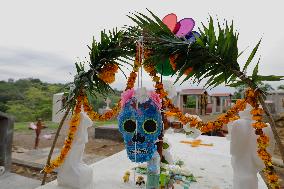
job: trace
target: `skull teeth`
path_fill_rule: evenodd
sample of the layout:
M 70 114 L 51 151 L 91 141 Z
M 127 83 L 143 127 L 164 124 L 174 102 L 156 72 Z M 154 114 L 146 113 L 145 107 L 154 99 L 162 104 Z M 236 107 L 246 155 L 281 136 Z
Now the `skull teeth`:
M 128 151 L 132 154 L 147 154 L 148 150 L 147 152 L 147 149 L 143 148 L 144 149 L 138 149 L 134 150 L 136 149 L 130 150 Z

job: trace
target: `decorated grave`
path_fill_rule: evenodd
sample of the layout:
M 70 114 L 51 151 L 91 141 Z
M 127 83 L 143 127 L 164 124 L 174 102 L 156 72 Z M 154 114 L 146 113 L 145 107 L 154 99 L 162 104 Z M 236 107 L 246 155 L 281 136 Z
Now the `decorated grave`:
M 203 135 L 199 137 L 203 144 L 213 144 L 212 147 L 205 146 L 193 147 L 189 144 L 180 143 L 183 141 L 189 141 L 187 137 L 183 134 L 178 133 L 170 134 L 165 133 L 165 137 L 170 144 L 171 151 L 176 164 L 181 164 L 181 168 L 177 165 L 172 166 L 167 170 L 171 170 L 175 173 L 191 175 L 194 176 L 189 178 L 190 189 L 207 189 L 217 188 L 221 189 L 226 188 L 232 188 L 233 182 L 233 170 L 231 164 L 230 145 L 230 141 L 223 137 L 215 137 Z M 104 159 L 91 165 L 93 169 L 94 184 L 94 188 L 100 188 L 127 189 L 140 188 L 136 184 L 137 177 L 141 176 L 146 180 L 146 173 L 144 172 L 146 165 L 145 163 L 139 164 L 129 161 L 125 150 L 114 155 Z M 40 187 L 42 189 L 62 189 L 67 187 L 58 186 L 57 180 Z M 258 183 L 258 189 L 268 189 L 260 175 L 256 175 L 259 178 Z M 182 189 L 186 186 L 182 182 L 178 183 L 173 183 L 176 189 Z M 129 181 L 125 183 L 123 182 L 123 178 L 128 170 L 129 172 Z M 115 167 L 115 171 L 107 167 Z M 136 166 L 136 172 L 133 171 Z M 163 167 L 168 165 L 163 164 Z M 195 182 L 192 178 L 193 178 L 197 181 Z
M 66 112 L 62 119 L 55 137 L 54 144 L 68 113 L 72 112 L 68 134 L 60 154 L 55 160 L 50 159 L 55 145 L 52 146 L 44 171 L 43 185 L 47 174 L 58 168 L 59 174 L 58 184 L 63 187 L 84 188 L 110 188 L 106 186 L 122 188 L 146 187 L 148 189 L 181 187 L 186 188 L 206 188 L 199 179 L 194 176 L 197 169 L 185 164 L 193 165 L 198 162 L 199 157 L 192 158 L 195 152 L 179 147 L 183 145 L 214 147 L 214 136 L 209 143 L 203 143 L 200 134 L 220 130 L 224 125 L 232 122 L 230 149 L 224 152 L 226 158 L 218 153 L 226 163 L 230 162 L 230 152 L 232 156 L 232 178 L 227 180 L 228 185 L 216 185 L 220 188 L 253 188 L 258 188 L 257 173 L 262 169 L 269 186 L 275 189 L 280 188 L 277 174 L 274 169 L 268 145 L 275 140 L 284 158 L 283 146 L 277 134 L 274 121 L 264 102 L 265 94 L 257 85 L 263 81 L 276 81 L 281 80 L 283 76 L 263 76 L 258 73 L 259 60 L 250 76 L 245 73 L 256 53 L 261 41 L 255 46 L 243 67 L 238 62 L 238 58 L 243 53 L 238 50 L 237 44 L 239 35 L 234 29 L 233 22 L 232 25 L 217 23 L 217 30 L 211 16 L 208 25 L 202 24 L 198 31 L 194 31 L 195 21 L 191 18 L 185 18 L 178 21 L 176 14 L 169 14 L 161 20 L 149 10 L 150 17 L 138 12 L 128 16 L 137 24 L 133 26 L 127 26 L 121 30 L 114 29 L 108 33 L 101 31 L 101 42 L 93 40 L 90 50 L 89 70 L 85 71 L 83 62 L 76 63 L 77 73 L 66 97 L 64 108 Z M 247 85 L 246 98 L 238 100 L 226 113 L 221 115 L 214 121 L 204 122 L 195 115 L 185 115 L 174 105 L 163 84 L 163 76 L 176 76 L 178 81 L 186 82 L 190 80 L 196 83 L 206 80 L 206 87 L 215 87 L 223 83 L 230 86 Z M 86 141 L 86 129 L 92 121 L 107 120 L 118 116 L 119 128 L 125 142 L 126 152 L 115 155 L 89 167 L 80 160 L 82 155 Z M 114 82 L 116 73 L 128 64 L 133 59 L 132 69 L 127 81 L 125 89 L 117 106 L 102 114 L 95 112 L 89 102 L 90 97 L 96 92 L 106 94 L 112 90 L 110 84 Z M 164 139 L 164 134 L 169 128 L 168 119 L 176 119 L 182 123 L 185 131 L 184 137 L 195 138 L 201 139 L 192 141 L 181 140 L 172 144 Z M 143 69 L 149 74 L 155 84 L 155 91 L 149 91 L 143 87 Z M 104 176 L 105 170 L 111 171 L 115 176 L 122 175 L 118 184 L 118 178 Z M 263 113 L 269 117 L 271 126 L 263 121 Z M 180 161 L 172 159 L 170 154 L 183 156 Z M 109 162 L 116 158 L 121 159 L 121 163 L 113 165 Z M 213 164 L 213 154 L 207 154 L 206 160 Z M 215 176 L 208 174 L 205 179 L 210 180 Z M 204 159 L 205 153 L 200 153 L 200 159 Z M 130 164 L 125 163 L 126 153 Z M 135 163 L 129 171 L 131 161 Z M 130 178 L 134 173 L 134 181 Z M 126 169 L 123 173 L 121 168 Z M 213 171 L 219 172 L 218 168 Z M 172 135 L 169 139 L 176 137 Z

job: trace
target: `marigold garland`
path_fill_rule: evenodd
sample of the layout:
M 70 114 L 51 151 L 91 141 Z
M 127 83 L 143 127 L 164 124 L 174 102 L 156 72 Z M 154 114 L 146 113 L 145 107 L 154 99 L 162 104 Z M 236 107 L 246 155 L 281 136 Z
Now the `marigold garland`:
M 224 114 L 219 116 L 216 121 L 210 121 L 205 123 L 196 119 L 197 118 L 185 116 L 172 102 L 172 100 L 167 97 L 167 92 L 164 90 L 163 83 L 160 82 L 160 78 L 157 74 L 154 65 L 148 64 L 143 66 L 147 73 L 148 72 L 155 84 L 155 90 L 163 101 L 163 107 L 168 109 L 169 111 L 164 114 L 167 116 L 175 116 L 184 126 L 189 122 L 191 127 L 195 127 L 204 133 L 223 128 L 223 125 L 239 118 L 237 115 L 239 111 L 243 111 L 246 107 L 247 102 L 254 108 L 251 112 L 252 118 L 255 122 L 251 126 L 255 128 L 255 132 L 258 136 L 257 140 L 258 146 L 257 152 L 259 156 L 263 161 L 265 165 L 264 173 L 272 189 L 280 189 L 279 180 L 278 182 L 279 177 L 275 173 L 272 163 L 272 158 L 266 149 L 269 143 L 269 137 L 265 135 L 262 129 L 268 126 L 262 121 L 263 109 L 259 107 L 258 100 L 258 92 L 251 89 L 247 90 L 245 99 L 238 100 L 234 106 Z M 102 121 L 111 119 L 119 113 L 121 107 L 119 103 L 111 110 L 101 115 L 94 111 L 89 104 L 87 96 L 81 93 L 77 98 L 77 103 L 70 123 L 69 132 L 66 140 L 59 156 L 48 165 L 44 167 L 43 171 L 50 173 L 54 169 L 58 167 L 63 163 L 66 156 L 71 148 L 72 143 L 79 124 L 80 124 L 80 118 L 81 106 L 83 105 L 84 110 L 93 121 Z M 137 73 L 142 64 L 141 56 L 143 51 L 140 45 L 137 45 L 135 59 L 133 69 L 128 79 L 126 88 L 125 90 L 133 88 L 137 77 Z M 100 78 L 107 83 L 112 83 L 115 79 L 115 74 L 118 69 L 118 64 L 106 64 L 99 74 L 99 78 Z M 176 66 L 174 62 L 178 56 L 170 56 L 170 62 L 174 70 Z M 146 58 L 152 52 L 145 50 L 144 55 Z M 193 70 L 191 68 L 185 72 L 188 74 Z
M 102 115 L 94 111 L 92 107 L 90 105 L 87 96 L 85 95 L 83 99 L 83 104 L 84 110 L 93 122 L 94 121 L 105 121 L 115 117 L 116 116 L 117 116 L 121 108 L 119 103 L 113 108 L 103 114 Z M 141 55 L 142 50 L 141 47 L 137 44 L 136 53 L 133 69 L 133 70 L 128 78 L 127 83 L 125 90 L 125 91 L 134 87 L 137 76 L 137 73 L 142 64 L 141 62 L 142 60 L 138 57 L 139 53 L 137 52 L 140 52 L 140 57 Z
M 94 109 L 90 106 L 87 96 L 85 94 L 81 93 L 78 97 L 74 112 L 72 116 L 72 118 L 69 125 L 69 132 L 64 144 L 63 148 L 61 150 L 60 154 L 56 159 L 52 160 L 50 164 L 45 166 L 43 170 L 43 171 L 47 173 L 51 173 L 54 169 L 60 166 L 63 162 L 71 148 L 71 147 L 75 134 L 80 123 L 80 117 L 81 107 L 83 104 L 83 108 L 92 121 L 105 121 L 110 119 L 114 117 L 119 113 L 120 109 L 120 103 L 118 103 L 115 107 L 103 114 L 102 115 L 92 110 Z M 115 78 L 115 73 L 118 69 L 117 65 L 113 64 L 112 65 L 108 65 L 103 68 L 103 69 L 107 69 L 108 68 L 113 71 L 105 70 L 104 71 L 108 73 L 100 73 L 99 77 L 107 83 L 113 82 Z M 129 78 L 128 78 L 126 90 L 134 87 L 137 75 L 135 71 L 138 71 L 139 67 L 140 67 L 139 62 L 135 61 L 135 66 L 134 66 Z M 105 77 L 110 77 L 108 78 L 103 78 Z M 112 74 L 109 73 L 112 72 Z
M 159 79 L 160 79 L 156 74 L 156 72 L 154 66 L 150 64 L 145 65 L 147 66 L 144 65 L 144 69 L 152 76 L 152 80 L 156 83 L 155 86 L 156 92 L 161 96 L 159 97 L 163 99 L 163 107 L 168 108 L 169 111 L 171 115 L 175 115 L 176 118 L 184 125 L 185 125 L 189 122 L 191 127 L 195 127 L 202 131 L 204 133 L 208 132 L 222 128 L 224 124 L 226 124 L 232 120 L 234 120 L 237 118 L 236 116 L 239 111 L 244 110 L 246 104 L 245 100 L 238 100 L 235 106 L 231 108 L 228 112 L 219 116 L 216 121 L 210 122 L 205 123 L 201 121 L 199 121 L 192 117 L 188 117 L 184 115 L 183 114 L 179 109 L 173 105 L 172 100 L 167 97 L 167 93 L 164 89 L 163 85 L 160 81 Z M 169 113 L 165 115 L 169 115 Z
M 80 115 L 83 97 L 83 94 L 80 94 L 77 98 L 77 102 L 72 116 L 71 120 L 69 124 L 69 131 L 66 139 L 65 140 L 63 148 L 61 150 L 60 155 L 50 162 L 50 164 L 45 166 L 43 170 L 43 171 L 47 173 L 51 173 L 54 169 L 60 166 L 63 162 L 71 148 L 71 147 L 75 134 L 80 123 Z
M 120 103 L 118 103 L 115 107 L 108 111 L 103 114 L 102 115 L 92 110 L 94 109 L 89 105 L 88 99 L 85 95 L 83 101 L 83 106 L 84 110 L 93 122 L 94 121 L 105 121 L 110 119 L 114 117 L 119 113 L 120 109 Z
M 266 149 L 268 147 L 269 143 L 269 137 L 264 133 L 262 129 L 268 126 L 267 125 L 266 123 L 262 121 L 263 119 L 264 110 L 260 107 L 257 100 L 259 95 L 258 91 L 255 91 L 249 88 L 246 92 L 246 100 L 253 108 L 250 113 L 252 114 L 252 119 L 256 121 L 251 126 L 255 128 L 255 132 L 258 136 L 257 140 L 258 148 L 257 152 L 259 157 L 261 158 L 265 165 L 264 173 L 269 185 L 273 189 L 280 189 L 279 178 L 276 174 L 272 162 L 272 157 Z
M 171 54 L 169 58 L 171 66 L 173 70 L 176 70 L 176 60 L 178 59 L 179 55 L 177 54 L 173 54 L 172 56 Z M 191 67 L 187 68 L 184 72 L 184 75 L 188 75 L 192 72 L 193 68 Z
M 60 154 L 56 159 L 52 160 L 50 164 L 45 166 L 43 170 L 43 171 L 47 173 L 51 173 L 54 169 L 60 166 L 63 162 L 71 148 L 72 143 L 79 124 L 80 124 L 80 117 L 81 107 L 83 104 L 83 108 L 92 121 L 105 121 L 110 119 L 114 117 L 119 113 L 120 109 L 120 103 L 118 103 L 115 107 L 103 114 L 102 115 L 92 110 L 94 109 L 90 106 L 87 96 L 85 94 L 81 93 L 78 97 L 74 112 L 71 119 L 69 126 L 69 132 L 66 140 L 65 140 L 63 148 L 61 150 Z M 134 87 L 135 82 L 137 77 L 137 75 L 135 71 L 138 71 L 139 67 L 140 67 L 139 62 L 135 61 L 134 66 L 129 78 L 128 78 L 126 90 Z M 109 76 L 111 77 L 107 79 L 104 81 L 113 82 L 113 77 L 116 75 L 107 73 L 105 76 Z M 115 72 L 118 70 L 110 65 L 105 67 L 103 68 L 107 68 L 113 69 L 111 70 Z M 104 74 L 101 74 L 100 77 L 103 77 Z
M 256 121 L 252 125 L 255 129 L 255 133 L 259 136 L 257 140 L 258 146 L 258 150 L 257 152 L 259 156 L 263 161 L 266 167 L 264 171 L 268 182 L 272 189 L 280 189 L 279 181 L 278 180 L 279 178 L 276 174 L 272 164 L 272 159 L 271 155 L 267 152 L 266 148 L 269 142 L 269 137 L 265 135 L 262 129 L 267 126 L 262 120 L 262 115 L 264 112 L 262 108 L 259 108 L 258 99 L 259 92 L 254 90 L 250 89 L 246 91 L 246 99 L 237 100 L 236 104 L 229 110 L 226 113 L 219 116 L 216 121 L 210 122 L 205 123 L 194 118 L 183 115 L 179 108 L 175 107 L 171 100 L 167 96 L 167 94 L 163 87 L 163 84 L 157 79 L 158 77 L 156 74 L 155 69 L 148 64 L 146 71 L 152 76 L 152 80 L 156 83 L 155 87 L 157 92 L 163 100 L 163 106 L 169 109 L 169 112 L 164 115 L 169 116 L 173 116 L 177 117 L 180 122 L 184 125 L 190 123 L 190 127 L 195 127 L 204 133 L 223 128 L 223 125 L 228 123 L 231 121 L 238 119 L 237 115 L 239 111 L 243 111 L 246 107 L 247 102 L 254 108 L 251 112 L 252 116 L 253 115 L 252 119 Z M 176 57 L 172 57 L 172 61 Z

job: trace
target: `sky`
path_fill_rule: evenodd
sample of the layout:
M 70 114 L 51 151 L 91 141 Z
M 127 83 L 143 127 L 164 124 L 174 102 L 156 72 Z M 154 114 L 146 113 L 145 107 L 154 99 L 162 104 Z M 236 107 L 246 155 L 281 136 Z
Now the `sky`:
M 243 65 L 251 50 L 261 37 L 263 39 L 257 57 L 261 57 L 260 73 L 264 75 L 284 75 L 284 55 L 282 46 L 284 42 L 284 27 L 283 23 L 284 15 L 284 2 L 280 0 L 272 0 L 268 1 L 256 0 L 240 0 L 236 1 L 228 0 L 202 0 L 198 1 L 180 0 L 171 1 L 161 0 L 121 0 L 117 1 L 113 0 L 93 0 L 89 1 L 85 0 L 78 1 L 72 0 L 30 0 L 20 1 L 10 0 L 8 1 L 0 0 L 0 80 L 15 79 L 31 77 L 40 79 L 47 82 L 58 83 L 56 82 L 64 83 L 72 81 L 75 73 L 74 63 L 78 60 L 84 60 L 88 55 L 89 51 L 87 45 L 91 44 L 93 38 L 98 39 L 101 30 L 106 29 L 119 28 L 125 25 L 131 25 L 135 24 L 125 15 L 136 11 L 148 14 L 146 8 L 148 8 L 161 18 L 170 13 L 175 13 L 179 19 L 190 17 L 196 21 L 195 29 L 201 26 L 201 22 L 206 23 L 209 15 L 220 21 L 224 19 L 229 21 L 233 20 L 236 28 L 240 34 L 239 39 L 239 51 L 246 49 L 246 51 L 238 61 Z M 126 79 L 121 79 L 112 86 L 119 89 L 124 88 Z M 178 89 L 182 88 L 195 87 L 196 84 L 188 82 L 181 86 L 175 85 Z M 145 75 L 143 85 L 151 87 L 152 85 L 150 78 Z M 271 84 L 275 87 L 281 84 L 281 82 L 275 82 Z M 230 90 L 221 86 L 216 90 Z M 117 78 L 123 78 L 120 73 Z M 176 78 L 165 78 L 169 80 L 173 80 Z M 247 70 L 250 74 L 251 69 Z

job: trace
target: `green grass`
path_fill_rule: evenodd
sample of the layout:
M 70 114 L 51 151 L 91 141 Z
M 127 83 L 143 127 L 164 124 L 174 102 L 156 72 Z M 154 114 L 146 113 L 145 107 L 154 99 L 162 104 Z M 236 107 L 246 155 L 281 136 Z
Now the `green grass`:
M 27 131 L 33 131 L 28 128 L 31 122 L 15 122 L 14 127 L 14 131 L 21 131 L 21 132 L 25 131 L 29 132 Z M 118 124 L 117 119 L 112 119 L 114 120 L 102 121 L 94 122 L 94 125 L 95 127 L 105 125 L 116 125 Z M 54 129 L 54 130 L 58 128 L 59 123 L 55 123 L 50 121 L 44 121 L 44 123 L 48 128 L 49 129 Z
M 102 121 L 94 122 L 94 126 L 110 125 L 118 125 L 118 123 L 117 119 L 112 119 L 114 120 Z
M 14 126 L 14 130 L 17 131 L 32 131 L 28 128 L 31 122 L 15 122 Z M 57 128 L 59 124 L 57 123 L 56 123 L 49 121 L 45 121 L 44 123 L 48 128 L 49 129 L 55 129 Z

